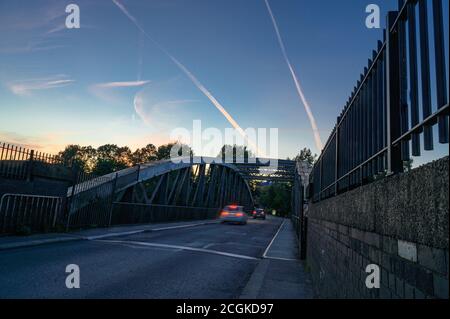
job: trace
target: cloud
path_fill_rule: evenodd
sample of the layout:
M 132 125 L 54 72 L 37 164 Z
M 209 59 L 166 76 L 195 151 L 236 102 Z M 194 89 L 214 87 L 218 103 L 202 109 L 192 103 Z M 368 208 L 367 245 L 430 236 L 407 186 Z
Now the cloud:
M 194 75 L 188 68 L 179 61 L 172 55 L 161 45 L 152 38 L 143 28 L 135 17 L 117 0 L 112 0 L 115 5 L 126 15 L 141 32 L 165 54 L 169 57 L 172 61 L 191 81 L 197 88 L 201 92 L 207 97 L 210 101 L 228 121 L 237 131 L 244 139 L 252 149 L 258 153 L 261 153 L 255 142 L 249 139 L 245 132 L 229 113 L 212 94 Z
M 65 23 L 62 23 L 54 27 L 46 32 L 44 33 L 47 35 L 53 34 L 61 31 L 66 30 L 66 26 Z
M 29 10 L 24 10 L 23 6 L 16 6 L 12 5 L 8 10 L 0 10 L 0 32 L 2 39 L 0 46 L 0 54 L 7 54 L 28 53 L 38 51 L 57 49 L 67 46 L 66 43 L 56 42 L 54 38 L 50 40 L 50 36 L 63 29 L 65 25 L 65 6 L 63 2 L 51 0 L 44 5 L 38 5 Z
M 42 133 L 38 133 L 32 136 L 24 135 L 15 132 L 7 131 L 0 131 L 0 144 L 4 143 L 20 147 L 34 150 L 40 152 L 55 154 L 64 148 L 65 145 L 68 144 L 65 140 L 67 136 L 74 135 L 74 132 L 60 131 Z
M 193 116 L 193 112 L 196 105 L 191 105 L 198 100 L 186 98 L 185 91 L 185 83 L 177 77 L 164 81 L 145 86 L 135 94 L 133 102 L 135 111 L 138 116 L 147 126 L 156 127 L 160 129 L 173 129 L 183 121 L 187 125 Z
M 112 82 L 96 84 L 95 86 L 99 88 L 116 88 L 135 87 L 139 87 L 144 85 L 150 82 L 151 81 L 127 81 L 125 82 Z
M 156 124 L 161 125 L 165 124 L 171 121 L 164 121 L 163 117 L 169 118 L 173 118 L 173 112 L 180 113 L 179 106 L 183 106 L 194 101 L 195 100 L 173 100 L 165 101 L 153 104 L 148 103 L 143 95 L 139 93 L 135 95 L 133 103 L 136 112 L 146 125 Z
M 70 79 L 63 75 L 59 75 L 46 78 L 30 79 L 15 81 L 7 83 L 7 86 L 12 93 L 19 96 L 26 96 L 31 95 L 32 90 L 33 91 L 45 90 L 63 87 L 67 86 L 75 82 L 73 79 Z
M 6 143 L 7 144 L 13 144 L 13 145 L 25 148 L 34 149 L 41 149 L 41 145 L 37 143 L 37 142 L 36 138 L 31 138 L 33 137 L 26 136 L 13 132 L 4 131 L 0 131 L 0 144 Z
M 323 145 L 320 136 L 319 130 L 317 126 L 316 121 L 313 114 L 310 106 L 304 94 L 304 93 L 294 69 L 291 64 L 279 30 L 277 23 L 270 6 L 268 0 L 264 0 L 273 25 L 284 59 L 288 67 L 294 82 L 298 94 L 304 106 L 310 122 L 312 128 L 316 146 L 319 151 L 323 149 Z
M 98 98 L 108 102 L 114 103 L 118 103 L 119 99 L 115 94 L 114 96 L 114 90 L 118 89 L 129 88 L 138 88 L 144 86 L 151 81 L 117 81 L 119 82 L 114 82 L 98 83 L 93 85 L 89 87 L 89 91 Z
M 30 31 L 43 29 L 56 24 L 57 21 L 61 20 L 65 21 L 65 17 L 66 15 L 64 2 L 57 0 L 59 1 L 51 1 L 45 5 L 34 6 L 32 10 L 24 10 L 23 5 L 17 6 L 13 6 L 8 10 L 0 10 L 0 18 L 3 22 L 0 26 L 0 31 L 5 31 L 9 32 L 17 30 L 22 31 Z
M 27 43 L 20 42 L 22 43 L 8 43 L 0 48 L 0 54 L 7 54 L 28 53 L 52 50 L 56 49 L 60 49 L 70 47 L 65 44 L 58 44 L 54 42 L 46 40 L 43 38 L 38 38 L 36 39 L 30 39 Z

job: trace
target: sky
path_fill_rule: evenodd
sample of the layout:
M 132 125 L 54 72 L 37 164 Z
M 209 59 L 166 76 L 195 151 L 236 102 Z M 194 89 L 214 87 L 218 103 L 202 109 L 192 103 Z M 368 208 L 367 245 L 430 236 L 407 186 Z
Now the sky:
M 320 154 L 308 116 L 283 55 L 264 0 L 115 0 L 128 11 L 128 16 L 113 0 L 32 0 L 24 1 L 0 0 L 0 140 L 55 153 L 68 144 L 91 145 L 95 147 L 108 143 L 135 148 L 151 143 L 158 145 L 171 141 L 170 133 L 177 127 L 192 130 L 193 120 L 201 120 L 202 128 L 215 127 L 222 131 L 232 126 L 220 108 L 212 102 L 211 96 L 241 128 L 279 128 L 279 158 L 294 157 L 304 146 Z M 326 142 L 339 114 L 378 40 L 382 38 L 382 29 L 369 29 L 365 27 L 366 5 L 374 3 L 380 6 L 383 26 L 386 12 L 397 8 L 397 0 L 268 0 L 288 56 L 313 114 L 322 143 Z M 80 29 L 67 29 L 65 8 L 72 2 L 80 7 Z M 195 79 L 208 92 L 202 91 Z

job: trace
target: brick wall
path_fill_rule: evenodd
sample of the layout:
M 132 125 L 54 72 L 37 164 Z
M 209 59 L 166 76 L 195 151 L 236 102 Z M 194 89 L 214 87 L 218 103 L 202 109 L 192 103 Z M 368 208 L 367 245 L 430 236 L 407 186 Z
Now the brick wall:
M 311 205 L 309 211 L 307 241 L 307 263 L 311 271 L 314 287 L 318 296 L 326 298 L 448 298 L 449 277 L 448 222 L 448 157 L 406 173 L 390 177 L 343 194 Z M 368 275 L 365 271 L 368 264 L 375 264 L 379 266 L 381 278 L 380 288 L 368 289 L 365 282 Z

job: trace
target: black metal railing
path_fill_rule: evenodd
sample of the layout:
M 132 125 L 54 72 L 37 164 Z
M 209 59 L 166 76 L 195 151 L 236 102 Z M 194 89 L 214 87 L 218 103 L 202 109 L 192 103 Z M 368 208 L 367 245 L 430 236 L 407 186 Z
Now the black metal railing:
M 409 162 L 412 156 L 421 156 L 421 137 L 423 137 L 423 149 L 428 152 L 434 148 L 433 126 L 438 125 L 438 142 L 444 144 L 449 143 L 448 120 L 449 112 L 447 75 L 445 49 L 445 40 L 449 33 L 444 31 L 442 0 L 399 0 L 399 11 L 389 12 L 387 16 L 387 28 L 384 32 L 384 42 L 380 41 L 344 108 L 315 166 L 311 177 L 313 200 L 318 201 L 370 182 L 382 175 L 387 175 L 403 172 L 405 163 Z M 433 60 L 435 74 L 432 79 L 431 68 Z M 434 91 L 436 103 L 432 104 Z
M 104 176 L 99 176 L 74 169 L 74 176 L 72 186 L 68 188 L 68 203 L 66 221 L 66 229 L 99 226 L 108 226 L 110 213 L 117 182 L 117 174 L 111 174 Z
M 49 164 L 60 164 L 62 163 L 58 156 L 48 154 L 8 143 L 0 142 L 0 176 L 3 177 L 17 179 L 26 179 L 30 173 L 33 161 L 46 163 Z
M 306 232 L 307 222 L 306 217 L 304 213 L 304 189 L 301 176 L 299 170 L 300 164 L 296 164 L 295 171 L 294 179 L 292 187 L 291 204 L 292 211 L 291 212 L 291 220 L 293 224 L 298 240 L 299 246 L 299 253 L 300 259 L 304 260 L 306 257 Z
M 39 232 L 46 232 L 55 229 L 56 224 L 61 222 L 61 218 L 64 207 L 65 198 L 61 197 L 33 195 L 21 194 L 3 194 L 0 199 L 0 233 L 12 233 L 25 232 L 25 233 L 38 231 Z

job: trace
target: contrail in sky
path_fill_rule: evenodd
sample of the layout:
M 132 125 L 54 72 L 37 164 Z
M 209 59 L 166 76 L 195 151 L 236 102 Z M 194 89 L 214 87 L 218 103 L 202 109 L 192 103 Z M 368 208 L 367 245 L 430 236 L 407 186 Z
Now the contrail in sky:
M 309 104 L 305 97 L 301 86 L 294 70 L 291 64 L 287 54 L 277 23 L 273 14 L 270 6 L 268 0 L 265 0 L 265 3 L 272 21 L 273 26 L 284 58 L 287 64 L 295 84 L 297 91 L 302 102 L 304 106 L 310 122 L 312 128 L 316 146 L 319 151 L 323 150 L 323 145 L 320 136 L 318 128 L 314 117 Z
M 223 115 L 228 121 L 248 143 L 255 151 L 259 152 L 259 148 L 255 144 L 255 143 L 248 138 L 244 131 L 228 112 L 225 109 L 191 72 L 180 62 L 173 56 L 162 46 L 151 37 L 142 27 L 134 16 L 130 14 L 128 10 L 117 0 L 112 0 L 115 5 L 124 13 L 145 36 L 163 52 L 173 61 L 176 65 L 192 82 L 211 102 Z

